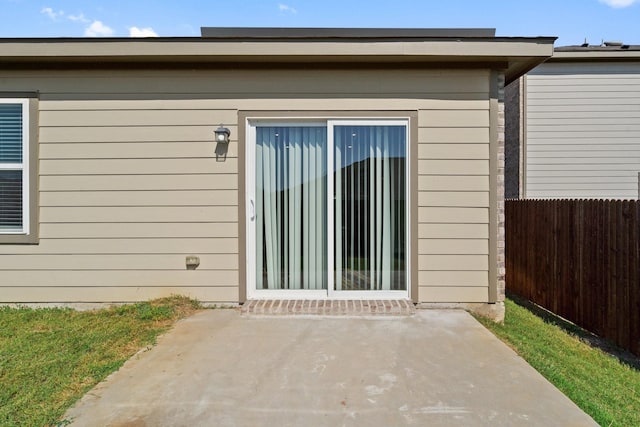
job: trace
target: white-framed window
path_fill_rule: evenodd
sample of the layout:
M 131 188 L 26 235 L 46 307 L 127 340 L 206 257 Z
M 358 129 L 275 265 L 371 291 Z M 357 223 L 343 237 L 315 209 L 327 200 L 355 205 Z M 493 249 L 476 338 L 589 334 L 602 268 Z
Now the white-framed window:
M 30 134 L 29 99 L 17 98 L 0 98 L 0 243 L 5 242 L 4 236 L 29 236 L 31 232 L 30 207 Z M 9 242 L 13 241 L 9 238 Z

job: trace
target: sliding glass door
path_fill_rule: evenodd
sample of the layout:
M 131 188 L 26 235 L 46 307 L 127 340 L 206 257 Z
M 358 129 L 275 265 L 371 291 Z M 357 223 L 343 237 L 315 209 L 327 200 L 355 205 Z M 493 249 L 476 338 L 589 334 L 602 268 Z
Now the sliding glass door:
M 334 211 L 335 225 L 334 232 L 335 290 L 406 290 L 405 270 L 406 240 L 406 172 L 405 168 L 406 150 L 406 126 L 354 125 L 334 127 L 335 176 L 334 181 Z
M 247 188 L 248 222 L 247 229 L 248 297 L 332 297 L 339 298 L 408 297 L 407 218 L 407 155 L 408 125 L 406 120 L 328 120 L 315 123 L 295 123 L 253 122 L 248 125 Z
M 256 289 L 327 289 L 327 213 L 326 204 L 327 136 L 325 127 L 262 126 L 256 128 L 255 165 L 256 268 Z

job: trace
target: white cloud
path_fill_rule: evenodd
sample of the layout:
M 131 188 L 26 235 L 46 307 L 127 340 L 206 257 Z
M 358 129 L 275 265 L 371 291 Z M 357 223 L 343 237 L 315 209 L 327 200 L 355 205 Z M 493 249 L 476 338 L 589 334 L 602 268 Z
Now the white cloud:
M 46 14 L 50 19 L 55 20 L 64 15 L 64 11 L 60 10 L 59 11 L 55 11 L 50 7 L 46 7 L 41 10 L 41 14 Z
M 614 8 L 623 8 L 628 7 L 634 4 L 639 2 L 640 0 L 598 0 L 602 3 Z
M 143 28 L 139 28 L 134 26 L 129 28 L 129 36 L 132 37 L 158 37 L 158 34 L 150 27 Z
M 74 22 L 89 23 L 90 21 L 89 19 L 85 17 L 83 13 L 78 14 L 80 15 L 69 15 L 66 17 L 70 20 Z
M 98 20 L 96 20 L 85 29 L 84 36 L 87 37 L 105 37 L 112 36 L 115 31 Z
M 294 8 L 288 5 L 280 3 L 279 5 L 278 3 L 278 9 L 283 13 L 297 14 L 297 10 Z

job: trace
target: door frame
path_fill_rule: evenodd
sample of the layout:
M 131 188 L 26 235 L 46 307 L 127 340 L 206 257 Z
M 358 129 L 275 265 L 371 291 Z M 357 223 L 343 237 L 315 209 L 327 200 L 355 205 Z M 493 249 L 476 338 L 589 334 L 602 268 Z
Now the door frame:
M 238 151 L 240 180 L 239 221 L 240 228 L 239 237 L 240 282 L 239 299 L 241 303 L 249 299 L 410 299 L 417 301 L 418 288 L 417 259 L 418 239 L 413 236 L 417 231 L 417 183 L 413 177 L 417 167 L 417 111 L 364 111 L 352 112 L 342 111 L 298 112 L 244 111 L 239 113 L 238 134 Z M 255 125 L 261 123 L 280 126 L 295 125 L 327 125 L 328 150 L 333 150 L 333 135 L 330 135 L 330 124 L 403 124 L 406 128 L 405 155 L 406 215 L 405 219 L 406 233 L 406 291 L 335 291 L 334 286 L 334 272 L 328 274 L 328 290 L 255 290 L 256 279 L 255 246 L 255 223 L 252 219 L 255 214 L 255 208 L 250 202 L 255 196 Z M 334 268 L 334 252 L 328 249 L 328 271 Z M 328 209 L 333 209 L 333 190 L 328 192 Z M 333 175 L 328 173 L 326 189 L 333 188 Z M 327 230 L 333 230 L 333 213 L 328 219 Z M 334 158 L 332 154 L 327 156 L 327 171 L 334 167 L 328 163 Z M 328 236 L 333 242 L 333 231 Z

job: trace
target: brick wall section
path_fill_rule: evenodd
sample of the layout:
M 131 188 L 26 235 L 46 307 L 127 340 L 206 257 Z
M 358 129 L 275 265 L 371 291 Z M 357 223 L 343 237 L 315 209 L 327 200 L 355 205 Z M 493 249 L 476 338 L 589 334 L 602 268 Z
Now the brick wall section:
M 509 199 L 519 198 L 520 192 L 520 162 L 521 128 L 520 124 L 521 118 L 521 77 L 508 85 L 505 89 L 505 193 L 505 197 Z
M 504 74 L 500 74 L 498 78 L 498 120 L 497 127 L 498 133 L 497 164 L 498 168 L 497 185 L 497 195 L 496 199 L 497 203 L 497 234 L 497 285 L 498 289 L 497 294 L 497 301 L 504 301 L 505 297 L 505 275 L 506 271 L 505 266 L 505 205 L 504 201 L 505 193 L 505 96 L 505 83 Z

